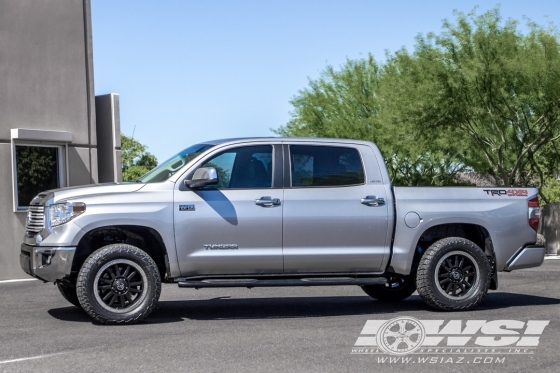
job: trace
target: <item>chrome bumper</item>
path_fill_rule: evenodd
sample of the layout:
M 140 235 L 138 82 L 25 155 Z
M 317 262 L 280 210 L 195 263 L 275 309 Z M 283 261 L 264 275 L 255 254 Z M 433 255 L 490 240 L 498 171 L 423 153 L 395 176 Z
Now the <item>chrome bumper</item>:
M 530 245 L 523 248 L 516 253 L 508 262 L 505 267 L 504 271 L 509 271 L 526 268 L 536 267 L 542 265 L 545 255 L 545 247 L 538 245 Z
M 74 247 L 38 247 L 22 244 L 20 255 L 20 266 L 27 274 L 40 279 L 46 282 L 52 282 L 63 278 L 71 273 L 72 263 L 76 248 Z

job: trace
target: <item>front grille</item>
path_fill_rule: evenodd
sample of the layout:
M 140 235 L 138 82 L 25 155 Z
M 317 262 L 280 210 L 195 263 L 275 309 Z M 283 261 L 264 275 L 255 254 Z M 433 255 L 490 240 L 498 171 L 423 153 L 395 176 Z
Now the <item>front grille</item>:
M 45 220 L 44 217 L 44 206 L 40 205 L 30 205 L 27 213 L 26 226 L 26 231 L 31 232 L 40 232 L 44 227 Z

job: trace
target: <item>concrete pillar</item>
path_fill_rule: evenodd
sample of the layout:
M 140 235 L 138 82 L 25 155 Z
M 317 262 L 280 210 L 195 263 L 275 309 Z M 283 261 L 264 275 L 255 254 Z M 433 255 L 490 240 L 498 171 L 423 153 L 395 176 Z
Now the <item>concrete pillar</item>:
M 114 93 L 110 94 L 95 96 L 96 119 L 97 147 L 98 172 L 100 183 L 109 182 L 122 182 L 122 176 L 121 146 L 120 135 L 120 120 L 119 95 Z
M 557 255 L 560 248 L 560 203 L 555 203 L 541 207 L 541 216 L 540 229 L 546 241 L 546 255 Z

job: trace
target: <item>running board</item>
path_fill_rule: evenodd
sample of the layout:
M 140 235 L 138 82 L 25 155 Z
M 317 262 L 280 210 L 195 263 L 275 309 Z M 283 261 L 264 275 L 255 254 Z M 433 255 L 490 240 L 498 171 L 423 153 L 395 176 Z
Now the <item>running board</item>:
M 291 279 L 215 279 L 193 280 L 187 280 L 178 282 L 178 286 L 182 288 L 212 288 L 235 287 L 245 287 L 249 288 L 258 287 L 281 287 L 304 286 L 326 286 L 349 285 L 381 285 L 387 283 L 387 279 L 383 277 L 367 278 L 331 277 L 309 277 L 311 278 Z

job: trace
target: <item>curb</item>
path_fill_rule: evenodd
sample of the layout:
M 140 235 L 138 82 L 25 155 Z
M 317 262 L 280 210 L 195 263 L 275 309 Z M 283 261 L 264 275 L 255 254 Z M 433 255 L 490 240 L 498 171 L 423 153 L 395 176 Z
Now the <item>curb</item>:
M 37 281 L 37 279 L 33 278 L 29 279 L 20 279 L 4 280 L 0 281 L 0 284 L 5 283 L 26 282 L 24 281 Z

